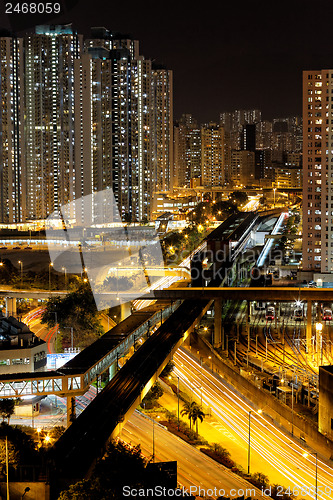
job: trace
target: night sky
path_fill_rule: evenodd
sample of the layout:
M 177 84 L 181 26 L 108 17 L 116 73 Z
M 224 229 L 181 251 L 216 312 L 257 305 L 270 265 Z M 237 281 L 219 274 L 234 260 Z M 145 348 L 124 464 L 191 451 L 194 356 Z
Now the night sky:
M 182 113 L 191 113 L 201 122 L 218 120 L 219 112 L 237 109 L 260 108 L 264 119 L 301 114 L 302 69 L 319 69 L 333 66 L 333 2 L 326 0 L 309 1 L 305 0 L 253 0 L 248 2 L 227 0 L 201 2 L 196 6 L 194 0 L 144 1 L 121 0 L 60 0 L 64 14 L 58 17 L 10 15 L 10 19 L 0 11 L 2 27 L 18 31 L 44 22 L 63 23 L 71 22 L 80 33 L 89 34 L 89 26 L 104 26 L 111 30 L 130 34 L 140 41 L 141 53 L 147 58 L 152 58 L 174 71 L 174 118 L 179 118 Z

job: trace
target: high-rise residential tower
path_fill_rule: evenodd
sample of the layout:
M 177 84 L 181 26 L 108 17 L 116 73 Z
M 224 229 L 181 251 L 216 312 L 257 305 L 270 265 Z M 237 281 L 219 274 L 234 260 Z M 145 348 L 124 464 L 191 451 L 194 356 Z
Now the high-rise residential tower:
M 75 138 L 76 196 L 86 195 L 104 189 L 112 188 L 122 219 L 128 221 L 140 221 L 150 217 L 152 195 L 155 190 L 169 190 L 172 176 L 173 157 L 172 100 L 172 72 L 155 65 L 149 60 L 140 55 L 138 42 L 112 33 L 104 28 L 92 28 L 92 37 L 85 41 L 85 51 L 81 58 L 75 61 L 75 107 L 76 111 Z
M 227 132 L 226 134 L 223 126 L 217 125 L 215 123 L 211 123 L 201 128 L 201 150 L 202 186 L 220 186 L 224 184 L 225 179 L 229 177 L 230 155 L 230 151 Z
M 174 186 L 189 186 L 191 179 L 201 177 L 201 131 L 196 121 L 191 114 L 183 114 L 180 120 L 175 124 L 174 131 L 174 163 L 175 167 L 174 178 Z
M 309 270 L 324 273 L 333 273 L 333 267 L 333 70 L 303 71 L 303 270 Z
M 0 223 L 16 223 L 26 220 L 26 194 L 25 171 L 24 113 L 23 56 L 23 39 L 12 36 L 0 37 L 0 93 L 1 97 L 0 120 Z
M 67 203 L 75 198 L 74 143 L 74 60 L 80 56 L 82 45 L 82 36 L 76 34 L 70 25 L 37 26 L 34 34 L 26 35 L 24 39 L 25 57 L 26 153 L 27 192 L 27 217 L 33 219 L 43 219 L 53 212 L 57 212 L 60 206 Z
M 51 214 L 60 215 L 60 207 L 80 198 L 112 188 L 122 220 L 139 221 L 150 217 L 152 197 L 154 190 L 168 190 L 173 176 L 173 117 L 172 72 L 139 55 L 139 42 L 118 34 L 114 34 L 104 28 L 93 28 L 91 37 L 83 43 L 83 37 L 75 32 L 70 25 L 36 26 L 35 33 L 27 34 L 21 39 L 9 36 L 0 38 L 0 88 L 2 104 L 0 112 L 0 187 L 1 191 L 0 210 L 0 221 L 8 223 L 29 219 L 45 219 Z M 79 225 L 84 219 L 83 209 L 87 211 L 88 203 L 71 203 L 65 218 Z M 89 220 L 101 220 L 98 207 L 92 205 Z M 104 217 L 108 217 L 106 207 L 101 208 Z
M 255 124 L 261 122 L 261 111 L 253 109 L 254 110 L 236 110 L 232 112 L 225 112 L 220 114 L 220 122 L 224 127 L 225 131 L 230 135 L 230 144 L 232 148 L 237 150 L 241 148 L 241 137 L 242 131 L 244 126 L 248 124 Z
M 153 100 L 154 104 L 153 110 L 154 122 L 154 134 L 155 138 L 154 145 L 154 170 L 155 174 L 154 185 L 154 191 L 160 190 L 167 191 L 173 187 L 173 168 L 174 164 L 173 153 L 173 86 L 172 71 L 168 70 L 164 67 L 153 64 L 152 69 Z

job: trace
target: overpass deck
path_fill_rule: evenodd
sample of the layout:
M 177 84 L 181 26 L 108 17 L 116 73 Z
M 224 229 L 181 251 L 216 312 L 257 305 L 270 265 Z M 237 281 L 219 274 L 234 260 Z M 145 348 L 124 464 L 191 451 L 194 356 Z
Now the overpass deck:
M 59 396 L 73 396 L 85 393 L 89 386 L 98 376 L 109 368 L 113 363 L 117 363 L 118 359 L 129 351 L 130 347 L 152 327 L 162 319 L 164 320 L 174 311 L 175 305 L 166 307 L 169 302 L 159 300 L 159 304 L 154 304 L 143 310 L 136 312 L 106 333 L 99 339 L 82 351 L 74 358 L 57 370 L 44 372 L 5 374 L 0 376 L 0 398 L 9 398 L 32 395 L 44 395 L 55 394 Z
M 177 300 L 181 299 L 204 300 L 220 299 L 225 300 L 273 301 L 283 301 L 285 302 L 299 300 L 313 302 L 333 301 L 333 288 L 319 288 L 297 287 L 205 287 L 179 288 L 171 290 L 155 290 L 144 296 L 140 299 L 168 299 Z

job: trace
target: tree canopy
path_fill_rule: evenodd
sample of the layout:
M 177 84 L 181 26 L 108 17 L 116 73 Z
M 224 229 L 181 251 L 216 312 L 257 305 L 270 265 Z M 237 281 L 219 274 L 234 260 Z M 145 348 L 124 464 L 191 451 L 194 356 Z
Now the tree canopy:
M 66 490 L 61 492 L 58 500 L 110 500 L 115 499 L 120 500 L 124 498 L 123 487 L 126 486 L 130 488 L 143 489 L 152 488 L 155 486 L 165 486 L 169 484 L 170 479 L 168 475 L 160 469 L 156 467 L 150 470 L 150 466 L 158 464 L 152 464 L 142 456 L 140 446 L 131 447 L 122 441 L 118 440 L 110 443 L 104 457 L 99 460 L 90 478 L 82 480 L 71 486 Z M 163 498 L 170 498 L 181 497 L 192 498 L 180 491 L 180 495 L 166 494 Z
M 230 194 L 229 198 L 232 202 L 238 206 L 243 205 L 248 201 L 248 197 L 246 193 L 241 191 L 235 191 Z
M 0 466 L 4 468 L 6 460 L 5 442 L 6 436 L 8 441 L 9 463 L 13 468 L 21 464 L 33 464 L 39 461 L 38 453 L 35 447 L 35 444 L 31 436 L 27 434 L 18 426 L 11 426 L 3 422 L 0 426 Z
M 122 498 L 122 489 L 124 485 L 139 488 L 143 487 L 145 478 L 145 469 L 147 462 L 142 456 L 140 446 L 130 447 L 121 441 L 110 443 L 106 454 L 97 464 L 91 478 L 92 479 L 80 481 L 61 493 L 58 500 L 71 500 L 75 499 L 80 500 L 94 500 Z
M 85 347 L 90 344 L 100 336 L 104 332 L 98 317 L 98 313 L 93 295 L 89 284 L 84 283 L 76 290 L 68 294 L 64 297 L 56 296 L 48 300 L 46 307 L 41 319 L 42 323 L 47 324 L 50 328 L 56 325 L 56 318 L 64 340 L 69 343 L 70 335 L 70 328 L 73 327 L 74 337 L 74 345 L 77 347 Z
M 156 382 L 151 388 L 143 399 L 141 403 L 141 406 L 145 407 L 147 409 L 153 408 L 156 404 L 158 399 L 162 396 L 164 392 L 160 384 L 161 383 Z
M 237 212 L 238 210 L 234 203 L 230 201 L 225 200 L 217 201 L 213 206 L 212 211 L 213 215 L 219 220 L 225 219 L 226 218 L 230 215 Z
M 162 377 L 166 377 L 170 376 L 172 372 L 174 369 L 175 365 L 173 361 L 169 361 L 164 368 L 160 375 Z
M 14 399 L 4 398 L 5 399 L 0 399 L 0 415 L 2 418 L 3 423 L 5 419 L 7 419 L 9 424 L 10 417 L 13 415 L 15 407 L 16 402 Z

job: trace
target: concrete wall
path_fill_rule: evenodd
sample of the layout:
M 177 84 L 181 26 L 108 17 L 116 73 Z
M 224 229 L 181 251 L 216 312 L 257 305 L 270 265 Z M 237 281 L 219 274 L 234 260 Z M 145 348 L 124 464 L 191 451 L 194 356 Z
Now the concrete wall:
M 210 349 L 213 363 L 223 377 L 236 391 L 249 400 L 257 403 L 257 409 L 263 409 L 263 413 L 268 417 L 276 424 L 288 432 L 291 432 L 292 412 L 290 408 L 263 389 L 258 385 L 240 375 L 239 371 L 236 367 L 229 365 L 227 361 L 222 359 L 221 357 L 210 344 L 199 336 L 195 335 L 197 341 L 199 346 L 203 346 Z M 294 412 L 294 436 L 298 438 L 303 437 L 308 444 L 312 443 L 316 443 L 325 457 L 330 458 L 333 456 L 333 442 L 318 431 L 316 424 L 306 419 Z
M 333 367 L 332 366 L 328 367 L 319 367 L 319 395 L 318 418 L 318 428 L 320 432 L 326 435 L 331 439 L 333 439 L 333 431 L 332 427 L 333 421 Z
M 43 482 L 9 482 L 9 492 L 10 500 L 21 500 L 23 495 L 25 500 L 34 500 L 38 499 L 43 500 L 50 500 L 50 485 Z M 1 481 L 0 486 L 1 498 L 7 498 L 6 493 L 6 483 Z M 25 490 L 28 486 L 31 489 L 24 494 Z

